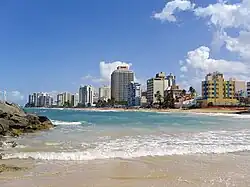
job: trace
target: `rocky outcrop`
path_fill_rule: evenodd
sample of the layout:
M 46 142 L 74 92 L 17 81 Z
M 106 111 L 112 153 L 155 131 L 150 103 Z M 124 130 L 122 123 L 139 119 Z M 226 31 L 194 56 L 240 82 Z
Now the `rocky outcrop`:
M 26 114 L 18 105 L 10 103 L 6 103 L 0 102 L 0 135 L 6 136 L 4 135 L 18 136 L 24 133 L 29 133 L 41 130 L 45 130 L 54 127 L 54 126 L 48 118 L 44 116 L 39 116 L 32 114 Z
M 28 168 L 14 166 L 12 165 L 1 164 L 0 167 L 0 173 L 5 172 L 12 172 L 25 170 Z

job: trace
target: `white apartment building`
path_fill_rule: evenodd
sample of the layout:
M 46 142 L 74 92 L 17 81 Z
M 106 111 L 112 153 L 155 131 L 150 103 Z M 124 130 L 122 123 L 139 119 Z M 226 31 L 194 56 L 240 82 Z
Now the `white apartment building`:
M 57 95 L 57 106 L 60 106 L 58 107 L 63 106 L 64 102 L 63 104 L 63 94 L 61 93 Z
M 83 87 L 80 87 L 79 92 L 79 102 L 80 104 L 84 104 L 86 106 L 93 106 L 93 102 L 94 90 L 92 86 L 88 85 L 87 85 Z
M 141 85 L 139 83 L 131 82 L 128 86 L 128 106 L 140 106 L 141 104 L 141 92 L 142 94 Z
M 154 103 L 158 102 L 156 96 L 155 98 L 155 94 L 159 91 L 163 98 L 164 96 L 164 91 L 169 88 L 169 83 L 167 79 L 166 78 L 166 74 L 163 72 L 161 72 L 156 74 L 155 78 L 150 78 L 152 79 L 147 80 L 147 102 L 150 103 Z
M 53 105 L 53 99 L 49 94 L 45 93 L 34 93 L 31 95 L 29 95 L 28 101 L 28 105 L 34 107 L 48 107 Z
M 127 101 L 128 99 L 128 86 L 131 81 L 134 81 L 134 75 L 133 71 L 129 70 L 128 66 L 118 66 L 116 71 L 115 69 L 111 75 L 111 98 L 114 98 L 116 102 L 117 101 Z
M 111 90 L 110 86 L 102 86 L 104 87 L 100 87 L 99 90 L 99 100 L 104 101 L 109 101 L 107 100 L 111 99 Z
M 79 103 L 79 93 L 76 93 L 72 95 L 71 105 L 74 107 L 77 107 Z
M 69 103 L 70 105 L 72 97 L 71 93 L 67 92 L 63 92 L 65 93 L 62 93 L 63 97 L 63 106 L 65 103 Z

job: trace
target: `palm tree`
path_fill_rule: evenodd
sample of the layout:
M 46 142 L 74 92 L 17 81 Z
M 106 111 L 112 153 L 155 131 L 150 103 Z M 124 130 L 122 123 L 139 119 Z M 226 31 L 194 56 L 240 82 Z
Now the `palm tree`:
M 170 92 L 169 90 L 167 94 L 164 98 L 164 100 L 163 104 L 164 108 L 174 108 L 175 104 L 175 100 L 173 96 L 173 92 L 171 89 Z
M 196 90 L 191 86 L 190 85 L 189 91 L 192 97 L 194 97 L 196 93 Z
M 160 107 L 161 107 L 162 103 L 162 94 L 161 96 L 160 91 L 157 91 L 155 95 L 155 97 L 158 102 Z
M 184 88 L 181 92 L 181 96 L 185 96 L 186 94 L 186 90 Z

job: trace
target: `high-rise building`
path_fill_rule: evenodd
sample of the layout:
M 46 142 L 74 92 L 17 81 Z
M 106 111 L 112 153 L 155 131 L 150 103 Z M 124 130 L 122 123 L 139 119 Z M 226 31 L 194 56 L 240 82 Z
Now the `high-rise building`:
M 93 102 L 94 90 L 92 86 L 88 85 L 89 86 L 80 87 L 79 92 L 79 103 L 84 105 L 87 106 L 92 106 L 93 104 Z
M 27 106 L 32 107 L 48 107 L 52 106 L 53 102 L 53 99 L 49 94 L 45 93 L 34 93 L 31 95 L 29 95 Z
M 71 93 L 67 92 L 64 92 L 57 95 L 57 106 L 61 107 L 67 105 L 65 106 L 69 106 L 71 104 L 71 100 L 72 98 Z
M 33 102 L 33 97 L 32 96 L 34 95 L 29 95 L 28 98 L 28 103 L 30 107 Z
M 174 76 L 171 72 L 168 76 L 166 76 L 167 81 L 168 79 L 168 87 L 171 87 L 176 85 L 176 76 Z
M 210 73 L 206 75 L 205 80 L 206 81 L 202 81 L 202 95 L 203 99 L 208 103 L 206 104 L 219 105 L 234 105 L 238 103 L 237 99 L 235 99 L 235 81 L 231 80 L 226 81 L 224 78 L 223 74 L 218 72 L 213 72 L 215 73 Z
M 139 83 L 131 82 L 128 86 L 128 106 L 140 106 L 141 104 L 141 85 Z
M 59 107 L 64 105 L 63 98 L 63 94 L 61 93 L 57 95 L 57 106 L 59 106 Z
M 97 103 L 99 99 L 99 89 L 93 88 L 93 103 Z
M 148 79 L 147 82 L 147 102 L 150 103 L 154 103 L 158 102 L 156 97 L 155 96 L 157 92 L 159 92 L 163 99 L 164 95 L 164 92 L 167 88 L 168 90 L 169 84 L 167 77 L 166 79 L 166 74 L 163 72 L 161 72 L 156 74 L 155 78 Z
M 67 92 L 62 93 L 63 95 L 63 105 L 68 104 L 72 103 L 71 102 L 72 97 L 71 99 L 71 93 Z
M 114 98 L 116 102 L 117 101 L 127 101 L 128 99 L 128 86 L 131 81 L 134 81 L 134 75 L 133 71 L 129 70 L 128 66 L 121 66 L 117 67 L 117 70 L 113 71 L 113 72 L 111 76 L 111 98 Z
M 99 100 L 104 101 L 109 101 L 107 100 L 111 99 L 111 88 L 108 86 L 102 86 L 104 87 L 100 87 L 99 90 Z
M 79 102 L 79 93 L 74 93 L 76 94 L 72 94 L 71 99 L 72 97 L 71 102 L 71 106 L 76 107 L 78 106 Z

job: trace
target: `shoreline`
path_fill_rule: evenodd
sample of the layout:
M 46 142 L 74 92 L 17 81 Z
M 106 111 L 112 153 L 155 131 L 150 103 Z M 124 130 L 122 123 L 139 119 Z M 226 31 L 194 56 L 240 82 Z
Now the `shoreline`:
M 110 112 L 108 111 L 119 112 L 144 112 L 163 113 L 190 113 L 194 114 L 199 113 L 209 113 L 220 114 L 218 113 L 227 114 L 237 114 L 240 112 L 244 112 L 248 110 L 245 108 L 231 108 L 219 107 L 207 108 L 189 109 L 156 109 L 152 108 L 150 109 L 140 108 L 136 109 L 130 108 L 117 108 L 111 107 L 113 108 L 35 108 L 38 109 L 47 109 L 62 110 L 66 110 L 85 111 L 104 112 Z M 28 108 L 31 109 L 33 108 Z

